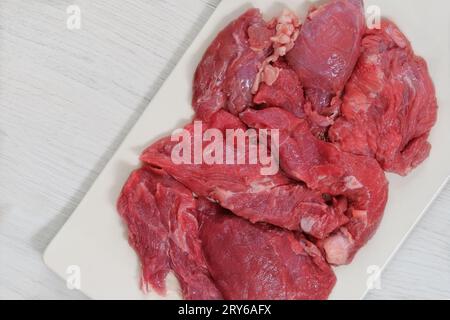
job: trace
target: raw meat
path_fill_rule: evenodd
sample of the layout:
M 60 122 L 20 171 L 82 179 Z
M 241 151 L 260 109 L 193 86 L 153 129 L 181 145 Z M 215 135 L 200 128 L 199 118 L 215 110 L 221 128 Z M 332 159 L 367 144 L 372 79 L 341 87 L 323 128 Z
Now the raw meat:
M 342 91 L 353 70 L 359 56 L 361 40 L 365 29 L 365 21 L 362 0 L 334 0 L 310 12 L 307 19 L 304 23 L 294 47 L 286 56 L 289 63 L 297 73 L 303 86 L 307 89 L 306 93 L 309 100 L 312 104 L 313 109 L 322 115 L 329 115 L 324 109 L 330 105 L 331 99 Z
M 260 66 L 269 55 L 272 44 L 270 39 L 274 34 L 274 30 L 269 29 L 259 10 L 251 9 L 245 13 L 222 30 L 207 50 L 196 70 L 194 78 L 193 95 L 193 107 L 199 119 L 208 120 L 214 113 L 223 108 L 234 114 L 241 112 L 252 105 L 252 91 Z
M 299 234 L 265 225 L 252 224 L 241 218 L 226 213 L 217 206 L 209 209 L 208 213 L 204 214 L 200 230 L 200 235 L 209 269 L 217 286 L 223 293 L 225 299 L 238 300 L 262 300 L 327 299 L 336 281 L 333 271 L 323 258 L 318 248 Z
M 321 255 L 319 250 L 299 234 L 295 234 L 289 231 L 263 225 L 254 225 L 229 213 L 217 205 L 203 198 L 195 199 L 190 191 L 174 180 L 161 169 L 145 166 L 131 175 L 123 190 L 118 203 L 119 212 L 128 224 L 130 242 L 139 254 L 143 270 L 143 286 L 146 291 L 149 284 L 162 295 L 165 291 L 165 278 L 169 271 L 173 270 L 181 285 L 183 297 L 187 299 L 295 299 L 326 299 L 336 281 L 334 274 Z M 236 267 L 240 271 L 238 276 L 227 276 L 235 273 Z M 248 291 L 236 286 L 247 287 Z M 222 259 L 215 259 L 219 254 Z M 201 223 L 200 232 L 198 219 Z M 240 257 L 246 257 L 241 262 Z M 235 246 L 238 241 L 241 245 Z
M 145 170 L 133 172 L 124 186 L 117 205 L 119 212 L 128 226 L 128 236 L 130 245 L 135 249 L 140 258 L 142 266 L 142 281 L 141 285 L 146 292 L 149 285 L 160 294 L 165 293 L 165 279 L 170 270 L 167 217 L 162 217 L 155 200 L 154 195 L 145 183 L 146 179 L 142 176 L 147 174 Z
M 277 79 L 270 85 L 263 83 L 254 98 L 254 103 L 259 105 L 263 104 L 269 107 L 279 107 L 291 112 L 298 117 L 303 118 L 306 116 L 303 108 L 304 100 L 304 95 L 302 86 L 296 73 L 285 64 L 281 63 L 277 63 L 275 66 L 279 71 Z
M 368 31 L 363 41 L 362 48 L 363 52 L 355 71 L 346 86 L 346 93 L 343 99 L 342 116 L 330 130 L 329 135 L 331 140 L 343 150 L 357 154 L 375 157 L 386 171 L 394 172 L 404 176 L 427 158 L 431 147 L 427 140 L 431 129 L 435 124 L 437 117 L 437 105 L 434 87 L 428 72 L 426 62 L 421 58 L 415 56 L 408 40 L 392 22 L 384 20 L 380 30 L 375 29 Z
M 280 58 L 285 57 L 288 52 L 293 48 L 299 34 L 300 20 L 297 15 L 291 11 L 285 9 L 280 16 L 272 20 L 269 24 L 269 29 L 274 29 L 275 35 L 269 39 L 272 41 L 273 53 L 268 57 L 267 57 L 259 67 L 259 71 L 252 89 L 253 94 L 257 93 L 261 84 L 263 83 L 270 86 L 275 82 L 280 74 L 280 68 L 274 65 L 278 62 Z
M 184 299 L 221 299 L 222 296 L 211 279 L 201 247 L 196 214 L 196 201 L 193 197 L 191 192 L 168 175 L 162 170 L 146 166 L 132 173 L 124 187 L 118 202 L 118 209 L 128 226 L 129 241 L 139 255 L 142 266 L 142 286 L 146 292 L 149 285 L 162 295 L 165 291 L 165 279 L 171 268 L 175 273 L 182 289 Z
M 306 183 L 309 188 L 334 196 L 343 196 L 349 199 L 349 207 L 347 213 L 350 221 L 335 234 L 320 242 L 326 253 L 328 262 L 337 265 L 350 263 L 356 253 L 372 236 L 381 220 L 387 200 L 388 186 L 384 173 L 378 164 L 373 158 L 342 152 L 334 145 L 315 138 L 311 133 L 307 122 L 298 118 L 286 111 L 275 108 L 270 108 L 258 111 L 250 109 L 240 115 L 242 119 L 248 126 L 255 128 L 261 128 L 280 129 L 280 166 L 290 176 Z
M 117 207 L 128 227 L 129 241 L 139 256 L 142 266 L 142 287 L 146 291 L 150 286 L 160 294 L 165 293 L 165 279 L 170 270 L 176 274 L 185 299 L 327 299 L 337 279 L 330 266 L 348 264 L 373 235 L 382 219 L 388 196 L 388 184 L 384 170 L 406 175 L 427 157 L 431 147 L 427 140 L 437 117 L 437 105 L 434 88 L 425 61 L 415 55 L 408 40 L 392 22 L 383 19 L 380 29 L 366 30 L 362 0 L 331 0 L 327 4 L 311 9 L 303 26 L 294 12 L 286 10 L 278 17 L 266 23 L 258 9 L 250 9 L 221 31 L 206 51 L 195 72 L 192 104 L 196 114 L 193 122 L 185 127 L 182 136 L 190 147 L 179 151 L 180 139 L 163 138 L 146 149 L 141 156 L 143 167 L 132 174 L 123 189 Z M 265 161 L 261 164 L 261 150 L 269 149 Z M 267 166 L 274 164 L 276 170 L 267 174 Z M 243 150 L 236 145 L 238 140 L 246 142 Z M 259 159 L 251 159 L 250 153 L 256 151 Z M 220 155 L 226 157 L 226 162 L 220 162 Z M 235 130 L 232 137 L 229 129 Z
M 172 159 L 172 151 L 177 142 L 172 142 L 170 138 L 164 138 L 144 151 L 141 157 L 142 161 L 151 165 L 160 167 L 196 194 L 214 200 L 237 215 L 245 218 L 253 222 L 265 222 L 291 230 L 301 230 L 318 238 L 323 238 L 348 221 L 343 212 L 346 209 L 341 206 L 332 207 L 327 205 L 321 193 L 310 190 L 303 185 L 293 182 L 281 173 L 270 175 L 261 175 L 261 164 L 211 164 L 175 164 Z M 239 124 L 238 128 L 244 126 L 239 119 L 224 111 L 220 111 L 214 115 L 213 120 L 209 125 L 213 128 L 219 128 L 224 126 L 229 128 Z M 192 132 L 194 127 L 190 125 L 185 129 Z M 234 147 L 228 146 L 224 141 L 224 149 Z M 227 126 L 226 122 L 232 124 Z

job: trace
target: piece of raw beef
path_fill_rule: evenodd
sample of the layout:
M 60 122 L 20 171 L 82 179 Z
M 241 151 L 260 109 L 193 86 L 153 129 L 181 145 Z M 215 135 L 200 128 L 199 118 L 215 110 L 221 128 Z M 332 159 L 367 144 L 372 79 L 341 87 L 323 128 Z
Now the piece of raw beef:
M 288 178 L 281 172 L 265 176 L 261 172 L 262 165 L 258 163 L 254 164 L 224 164 L 174 164 L 172 152 L 178 141 L 173 142 L 170 137 L 161 140 L 146 149 L 141 156 L 141 160 L 148 164 L 162 168 L 173 177 L 197 195 L 205 197 L 217 202 L 237 215 L 247 219 L 254 223 L 259 222 L 265 222 L 291 230 L 301 230 L 318 238 L 323 238 L 348 221 L 347 217 L 343 213 L 346 209 L 346 205 L 341 201 L 334 199 L 333 206 L 328 205 L 320 192 L 310 190 L 302 184 L 297 183 Z M 216 113 L 208 125 L 212 128 L 218 129 L 247 127 L 237 118 L 223 110 Z M 224 141 L 224 155 L 229 148 L 237 152 L 234 146 L 230 146 Z M 185 128 L 193 137 L 194 126 L 190 125 Z M 203 130 L 208 128 L 205 124 Z
M 271 84 L 262 83 L 254 98 L 254 103 L 258 105 L 263 105 L 267 107 L 279 107 L 291 112 L 298 117 L 304 118 L 305 114 L 303 106 L 304 104 L 304 94 L 302 86 L 296 73 L 285 63 L 278 62 L 273 67 L 278 68 L 279 72 L 276 80 Z
M 312 110 L 323 116 L 332 118 L 337 116 L 338 102 L 334 101 L 333 108 L 329 110 L 335 96 L 338 98 L 353 70 L 360 53 L 361 40 L 365 30 L 365 21 L 362 0 L 333 0 L 315 9 L 311 10 L 300 30 L 300 34 L 293 49 L 287 55 L 287 61 L 297 73 L 306 91 L 307 100 L 312 104 Z
M 327 299 L 336 281 L 335 275 L 315 245 L 305 239 L 301 234 L 262 224 L 252 224 L 248 221 L 228 213 L 217 205 L 211 204 L 206 204 L 206 208 L 199 210 L 203 213 L 201 219 L 200 236 L 208 267 L 217 286 L 223 294 L 225 299 L 236 300 L 264 300 Z
M 165 280 L 170 271 L 178 278 L 184 299 L 268 299 L 326 299 L 337 281 L 331 266 L 348 264 L 374 234 L 382 219 L 388 197 L 388 183 L 384 171 L 406 175 L 428 157 L 431 148 L 428 138 L 437 116 L 436 93 L 425 61 L 414 53 L 410 43 L 394 23 L 382 19 L 380 29 L 366 29 L 363 0 L 331 0 L 325 4 L 311 8 L 303 25 L 295 12 L 286 9 L 277 17 L 266 23 L 258 9 L 249 9 L 220 32 L 208 47 L 195 72 L 192 103 L 195 113 L 193 121 L 170 137 L 163 138 L 148 147 L 140 156 L 144 166 L 131 174 L 120 195 L 117 208 L 127 226 L 130 245 L 135 249 L 141 261 L 143 290 L 153 289 L 160 294 L 165 294 Z
M 142 272 L 141 284 L 144 291 L 148 291 L 148 285 L 161 294 L 165 294 L 165 280 L 169 271 L 173 270 L 181 286 L 183 297 L 187 299 L 221 299 L 222 296 L 211 279 L 201 247 L 196 214 L 196 201 L 193 197 L 191 192 L 162 170 L 146 166 L 132 173 L 124 187 L 118 202 L 118 210 L 128 227 L 129 242 L 138 254 L 141 262 Z
M 331 128 L 329 134 L 331 140 L 344 151 L 376 158 L 385 170 L 402 175 L 406 175 L 428 157 L 431 147 L 427 140 L 431 129 L 435 124 L 437 117 L 437 104 L 434 86 L 429 74 L 426 62 L 421 58 L 415 55 L 409 42 L 397 26 L 388 20 L 383 20 L 380 29 L 369 30 L 363 39 L 362 48 L 362 53 L 355 71 L 346 86 L 345 94 L 343 98 L 342 115 Z
M 259 71 L 259 67 L 270 54 L 272 43 L 270 39 L 274 34 L 274 30 L 269 29 L 258 9 L 250 9 L 222 30 L 214 40 L 207 50 L 197 68 L 195 73 L 193 85 L 193 97 L 192 104 L 198 118 L 204 120 L 209 120 L 214 113 L 223 108 L 234 114 L 237 114 L 253 104 L 252 89 Z
M 382 218 L 387 200 L 388 190 L 388 184 L 383 171 L 375 159 L 364 156 L 359 156 L 340 151 L 336 146 L 318 139 L 311 134 L 309 126 L 307 122 L 282 109 L 274 108 L 269 108 L 261 111 L 250 109 L 241 114 L 241 118 L 249 127 L 276 129 L 280 130 L 280 144 L 279 148 L 281 168 L 291 177 L 304 182 L 310 189 L 334 196 L 342 196 L 348 199 L 349 206 L 347 212 L 349 222 L 333 235 L 320 242 L 321 246 L 325 251 L 329 263 L 338 265 L 350 263 L 357 251 L 372 237 Z

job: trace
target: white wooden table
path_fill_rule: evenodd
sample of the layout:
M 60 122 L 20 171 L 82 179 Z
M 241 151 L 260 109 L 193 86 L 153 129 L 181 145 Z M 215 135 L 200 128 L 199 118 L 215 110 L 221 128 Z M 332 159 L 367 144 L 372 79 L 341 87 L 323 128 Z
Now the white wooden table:
M 64 282 L 47 270 L 41 259 L 43 250 L 74 209 L 116 148 L 215 8 L 220 0 L 33 0 L 0 0 L 0 299 L 85 299 L 81 293 L 67 289 Z M 368 299 L 421 298 L 450 299 L 450 185 L 443 192 L 382 275 L 381 290 L 374 290 L 369 294 Z M 74 4 L 81 8 L 81 29 L 69 30 L 66 24 L 68 7 Z

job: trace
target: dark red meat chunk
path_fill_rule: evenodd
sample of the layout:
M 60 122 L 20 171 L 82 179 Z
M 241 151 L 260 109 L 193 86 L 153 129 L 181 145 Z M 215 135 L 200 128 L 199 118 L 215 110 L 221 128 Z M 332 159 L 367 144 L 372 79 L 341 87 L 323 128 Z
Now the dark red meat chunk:
M 356 69 L 346 87 L 342 108 L 342 116 L 330 130 L 329 135 L 332 141 L 343 150 L 357 154 L 375 157 L 386 171 L 394 172 L 404 176 L 427 158 L 431 147 L 427 140 L 431 129 L 435 124 L 437 116 L 437 105 L 434 87 L 428 71 L 426 62 L 421 58 L 415 56 L 408 40 L 392 22 L 384 20 L 381 29 L 369 30 L 363 40 L 362 48 L 363 52 Z
M 255 128 L 271 128 L 280 130 L 280 165 L 285 172 L 292 177 L 306 183 L 309 188 L 335 196 L 343 196 L 348 198 L 349 204 L 347 215 L 350 220 L 340 231 L 321 242 L 326 253 L 328 262 L 335 264 L 345 264 L 350 262 L 355 254 L 373 235 L 381 220 L 387 200 L 388 186 L 384 173 L 374 158 L 354 155 L 340 151 L 335 145 L 316 139 L 311 133 L 307 122 L 294 116 L 290 113 L 280 109 L 270 108 L 258 111 L 249 109 L 241 115 L 242 120 L 248 125 Z
M 265 225 L 252 224 L 241 218 L 223 212 L 222 208 L 217 207 L 210 210 L 209 214 L 204 215 L 200 230 L 200 235 L 209 269 L 217 286 L 223 293 L 225 299 L 236 300 L 263 300 L 326 299 L 335 285 L 336 279 L 332 270 L 322 256 L 318 248 L 299 234 Z
M 271 43 L 270 38 L 273 33 L 267 26 L 258 9 L 250 9 L 245 13 L 222 30 L 207 50 L 195 72 L 193 90 L 193 107 L 199 119 L 207 120 L 222 107 L 235 115 L 253 105 L 252 88 L 259 70 L 260 65 L 270 53 Z
M 361 40 L 365 29 L 365 21 L 362 0 L 333 0 L 310 12 L 302 27 L 294 48 L 287 55 L 287 61 L 297 73 L 303 86 L 307 89 L 306 94 L 313 107 L 319 114 L 323 114 L 322 109 L 328 107 L 333 96 L 338 95 L 343 89 L 353 70 L 359 56 Z
M 298 117 L 305 118 L 305 113 L 303 108 L 304 100 L 304 94 L 302 86 L 296 73 L 285 64 L 277 64 L 276 67 L 280 68 L 280 71 L 276 81 L 272 85 L 268 85 L 263 82 L 254 98 L 254 103 L 260 105 L 262 104 L 268 107 L 280 107 L 292 113 Z
M 142 286 L 146 292 L 149 285 L 162 295 L 165 291 L 165 279 L 171 268 L 175 273 L 180 283 L 184 299 L 221 299 L 222 295 L 213 283 L 206 265 L 199 237 L 198 224 L 196 214 L 196 201 L 193 197 L 191 192 L 168 175 L 162 170 L 149 167 L 145 167 L 133 172 L 123 189 L 118 202 L 118 209 L 127 224 L 130 243 L 139 255 L 142 267 Z

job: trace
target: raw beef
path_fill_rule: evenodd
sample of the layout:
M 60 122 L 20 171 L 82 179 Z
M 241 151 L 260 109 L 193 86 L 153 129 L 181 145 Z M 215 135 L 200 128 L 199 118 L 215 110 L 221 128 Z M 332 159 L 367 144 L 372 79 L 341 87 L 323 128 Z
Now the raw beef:
M 328 3 L 310 12 L 307 19 L 304 23 L 294 47 L 287 55 L 288 62 L 298 74 L 302 84 L 306 89 L 307 98 L 312 104 L 313 110 L 322 115 L 335 116 L 335 111 L 331 114 L 324 109 L 330 105 L 332 98 L 342 91 L 353 70 L 359 56 L 361 40 L 365 29 L 365 21 L 362 0 L 333 0 Z
M 123 188 L 117 207 L 128 227 L 129 241 L 139 256 L 142 267 L 142 287 L 146 291 L 151 287 L 162 295 L 165 291 L 165 278 L 172 270 L 179 281 L 184 299 L 327 299 L 337 279 L 330 266 L 348 264 L 373 235 L 382 219 L 388 196 L 388 184 L 384 170 L 405 175 L 422 162 L 430 152 L 429 135 L 438 115 L 434 88 L 425 61 L 415 55 L 408 40 L 392 22 L 383 19 L 380 29 L 366 30 L 362 0 L 332 0 L 318 8 L 311 9 L 303 26 L 296 14 L 288 10 L 266 23 L 258 9 L 250 9 L 222 30 L 207 49 L 195 72 L 192 104 L 196 113 L 193 121 L 176 137 L 163 138 L 146 149 L 141 156 L 143 167 L 132 174 Z M 239 140 L 246 143 L 243 149 L 236 145 Z M 250 159 L 251 152 L 258 154 L 257 159 Z M 267 150 L 265 162 L 260 157 Z
M 304 94 L 302 86 L 296 73 L 285 64 L 280 62 L 274 65 L 279 71 L 278 76 L 274 83 L 270 84 L 262 83 L 254 99 L 254 104 L 263 105 L 270 107 L 279 107 L 291 112 L 298 117 L 303 118 L 306 116 L 303 108 L 304 100 Z
M 299 234 L 266 225 L 252 224 L 241 218 L 226 213 L 218 206 L 211 208 L 203 216 L 200 232 L 203 248 L 210 272 L 217 286 L 223 293 L 225 299 L 238 300 L 262 300 L 327 299 L 336 281 L 334 273 L 322 256 L 318 248 Z
M 328 262 L 337 265 L 350 263 L 355 254 L 372 236 L 382 218 L 387 199 L 388 185 L 384 173 L 374 158 L 354 155 L 340 151 L 335 145 L 316 139 L 311 133 L 307 122 L 283 110 L 274 108 L 270 108 L 258 111 L 249 109 L 241 115 L 242 120 L 251 127 L 256 128 L 280 129 L 280 166 L 290 176 L 306 183 L 309 188 L 334 196 L 343 196 L 349 199 L 349 207 L 347 213 L 350 221 L 335 234 L 320 242 L 326 253 Z
M 170 270 L 169 251 L 167 217 L 162 217 L 155 200 L 154 195 L 154 186 L 151 191 L 146 184 L 147 179 L 143 176 L 147 175 L 145 170 L 133 172 L 124 186 L 117 205 L 119 212 L 128 226 L 128 236 L 130 245 L 135 249 L 140 258 L 142 266 L 142 286 L 145 292 L 149 285 L 160 294 L 165 293 L 165 279 Z
M 168 175 L 162 170 L 146 166 L 132 173 L 124 187 L 118 202 L 118 209 L 127 224 L 130 243 L 139 255 L 142 266 L 142 286 L 146 292 L 149 285 L 162 295 L 165 291 L 165 279 L 171 268 L 175 273 L 181 285 L 183 295 L 185 299 L 221 299 L 222 295 L 213 283 L 206 265 L 201 246 L 196 215 L 196 201 L 193 197 L 191 192 Z
M 291 230 L 301 230 L 318 238 L 323 238 L 348 221 L 347 217 L 343 213 L 346 208 L 340 203 L 334 207 L 328 206 L 323 198 L 321 193 L 310 190 L 303 185 L 294 182 L 281 173 L 270 175 L 261 175 L 261 164 L 211 164 L 175 164 L 172 159 L 172 151 L 177 142 L 172 142 L 170 138 L 164 138 L 144 151 L 141 157 L 142 161 L 151 165 L 160 167 L 196 194 L 214 200 L 237 215 L 245 218 L 253 222 L 265 222 Z M 239 119 L 224 111 L 220 111 L 214 115 L 213 120 L 209 125 L 213 128 L 233 127 L 239 124 L 239 128 L 244 126 Z M 193 125 L 185 127 L 187 131 L 193 132 Z M 224 153 L 227 148 L 234 148 L 224 143 Z
M 276 65 L 294 46 L 299 34 L 299 29 L 301 25 L 299 17 L 291 11 L 284 9 L 281 15 L 269 22 L 269 29 L 273 29 L 275 34 L 270 38 L 273 50 L 272 54 L 265 59 L 259 67 L 259 71 L 256 77 L 252 90 L 253 95 L 257 93 L 262 83 L 271 86 L 276 81 L 280 74 L 281 68 Z
M 274 34 L 274 30 L 269 29 L 258 9 L 250 9 L 245 13 L 222 30 L 207 50 L 195 72 L 193 90 L 193 106 L 199 119 L 208 120 L 217 111 L 222 108 L 236 114 L 251 106 L 253 98 L 252 91 L 261 64 L 269 56 L 272 44 L 270 39 Z
M 165 279 L 169 271 L 173 270 L 181 285 L 183 297 L 187 299 L 312 299 L 323 299 L 327 298 L 336 281 L 334 274 L 321 255 L 319 250 L 299 234 L 269 226 L 252 224 L 243 219 L 234 216 L 218 206 L 203 198 L 196 200 L 190 192 L 160 169 L 145 166 L 131 175 L 123 190 L 118 203 L 119 211 L 127 223 L 130 242 L 140 256 L 143 272 L 143 286 L 146 291 L 149 284 L 162 295 L 165 291 Z M 198 218 L 201 222 L 200 235 Z
M 343 150 L 357 154 L 375 157 L 386 171 L 394 172 L 404 176 L 427 158 L 431 147 L 427 140 L 431 129 L 435 124 L 437 116 L 437 105 L 434 87 L 428 72 L 426 62 L 421 58 L 415 56 L 408 40 L 392 22 L 384 20 L 380 30 L 375 29 L 368 31 L 363 41 L 362 48 L 363 52 L 356 69 L 346 87 L 346 93 L 343 99 L 342 116 L 330 130 L 329 135 L 332 141 Z

